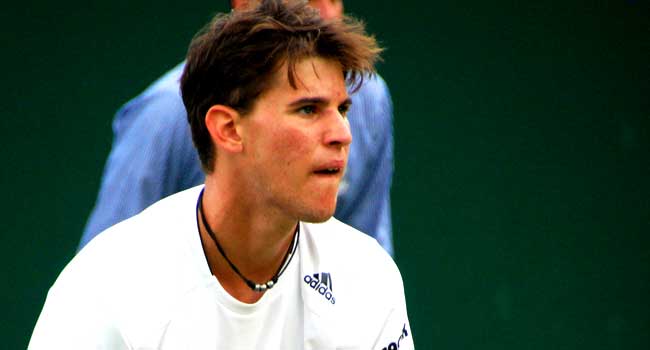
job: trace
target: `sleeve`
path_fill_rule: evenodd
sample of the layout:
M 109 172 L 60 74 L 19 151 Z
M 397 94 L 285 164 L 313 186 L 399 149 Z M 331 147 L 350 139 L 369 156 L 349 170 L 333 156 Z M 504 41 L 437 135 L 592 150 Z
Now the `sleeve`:
M 408 318 L 406 303 L 402 279 L 396 266 L 394 268 L 396 273 L 391 285 L 395 287 L 392 298 L 393 306 L 387 317 L 372 349 L 379 350 L 409 350 L 414 349 L 414 342 Z
M 391 97 L 385 81 L 378 75 L 366 82 L 353 98 L 353 104 L 350 113 L 350 123 L 353 135 L 353 141 L 348 168 L 342 189 L 340 193 L 339 202 L 335 216 L 340 220 L 375 238 L 389 254 L 393 256 L 393 247 L 390 192 L 394 168 L 393 154 L 394 150 L 393 131 L 393 107 Z
M 101 231 L 138 213 L 151 204 L 167 196 L 198 184 L 204 180 L 197 154 L 192 144 L 191 136 L 184 106 L 178 90 L 178 83 L 173 80 L 173 86 L 166 88 L 158 88 L 152 91 L 146 91 L 119 110 L 113 123 L 114 141 L 103 172 L 100 188 L 96 202 L 85 227 L 79 247 L 79 250 Z

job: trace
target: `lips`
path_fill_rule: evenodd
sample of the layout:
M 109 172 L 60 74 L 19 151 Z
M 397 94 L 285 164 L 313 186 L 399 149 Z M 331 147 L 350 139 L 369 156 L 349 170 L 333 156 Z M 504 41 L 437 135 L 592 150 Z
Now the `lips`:
M 328 176 L 337 175 L 341 174 L 344 170 L 345 162 L 341 160 L 333 160 L 335 161 L 330 161 L 322 164 L 316 167 L 314 171 L 315 174 Z
M 342 169 L 338 168 L 329 168 L 327 169 L 319 170 L 315 171 L 316 174 L 325 175 L 334 175 L 339 173 Z

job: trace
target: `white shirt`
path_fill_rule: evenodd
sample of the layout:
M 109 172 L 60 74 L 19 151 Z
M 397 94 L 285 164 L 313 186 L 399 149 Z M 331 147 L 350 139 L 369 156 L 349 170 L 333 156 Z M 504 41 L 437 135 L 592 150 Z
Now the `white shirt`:
M 196 221 L 196 203 L 202 185 L 161 200 L 140 214 L 109 229 L 97 237 L 68 264 L 51 289 L 30 341 L 29 349 L 311 349 L 413 349 L 413 341 L 407 315 L 401 276 L 391 257 L 372 239 L 333 218 L 322 224 L 301 223 L 298 253 L 276 286 L 254 304 L 244 304 L 231 297 L 211 274 L 202 249 Z

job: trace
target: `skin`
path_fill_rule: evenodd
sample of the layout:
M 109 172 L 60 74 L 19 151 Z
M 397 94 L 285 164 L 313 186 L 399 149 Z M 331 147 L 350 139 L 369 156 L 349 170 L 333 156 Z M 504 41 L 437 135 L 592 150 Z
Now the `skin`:
M 308 2 L 312 7 L 317 8 L 320 12 L 321 17 L 325 19 L 340 19 L 343 14 L 343 0 L 312 0 Z
M 309 5 L 319 10 L 320 14 L 323 19 L 339 19 L 342 17 L 344 9 L 342 0 L 308 0 Z M 233 8 L 243 8 L 253 4 L 255 0 L 232 0 L 231 3 Z
M 215 171 L 207 176 L 203 205 L 209 224 L 229 257 L 245 276 L 259 283 L 268 281 L 279 267 L 292 239 L 298 221 L 321 222 L 330 218 L 335 212 L 338 188 L 347 162 L 349 149 L 352 138 L 348 121 L 345 116 L 350 104 L 341 66 L 335 61 L 316 57 L 302 59 L 296 66 L 297 86 L 294 90 L 288 82 L 285 64 L 275 75 L 271 87 L 258 98 L 252 111 L 245 117 L 227 106 L 219 105 L 212 106 L 206 115 L 206 123 L 216 148 Z M 224 288 L 234 297 L 243 302 L 256 302 L 262 294 L 251 291 L 227 264 L 202 226 L 201 234 L 209 266 Z

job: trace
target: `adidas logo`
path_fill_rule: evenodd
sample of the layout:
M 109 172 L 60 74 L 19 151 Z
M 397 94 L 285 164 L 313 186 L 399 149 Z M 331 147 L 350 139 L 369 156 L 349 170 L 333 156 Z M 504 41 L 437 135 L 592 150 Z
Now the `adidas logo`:
M 303 279 L 305 283 L 320 294 L 327 300 L 331 302 L 331 304 L 335 304 L 335 299 L 333 293 L 332 283 L 332 279 L 330 273 L 316 273 L 312 275 L 305 275 Z

